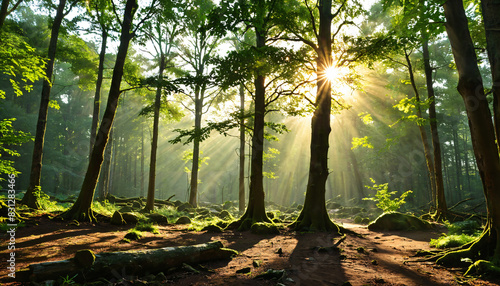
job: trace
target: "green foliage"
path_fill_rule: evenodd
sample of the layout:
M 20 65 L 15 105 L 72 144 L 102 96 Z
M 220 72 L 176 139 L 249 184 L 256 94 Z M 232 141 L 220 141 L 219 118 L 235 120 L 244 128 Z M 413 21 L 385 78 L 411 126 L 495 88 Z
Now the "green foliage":
M 445 248 L 449 248 L 461 246 L 477 239 L 481 236 L 482 232 L 482 228 L 478 222 L 474 220 L 466 220 L 453 223 L 445 222 L 445 226 L 446 226 L 448 230 L 448 234 L 444 234 L 440 237 L 436 239 L 431 239 L 430 244 L 432 246 L 440 249 Z
M 50 196 L 42 191 L 39 185 L 34 191 L 34 195 L 37 199 L 37 201 L 42 210 L 43 210 L 48 213 L 58 212 L 62 212 L 68 209 L 69 205 L 62 205 L 57 202 L 58 201 L 51 200 Z
M 27 43 L 24 38 L 17 33 L 11 32 L 0 31 L 0 38 L 2 43 L 0 46 L 0 72 L 8 77 L 12 88 L 16 96 L 22 95 L 24 91 L 29 92 L 33 90 L 33 84 L 37 81 L 45 78 L 45 74 L 44 67 L 45 63 L 43 59 L 37 55 L 36 50 Z M 6 94 L 5 90 L 0 90 L 0 99 L 4 99 Z
M 187 164 L 191 163 L 193 159 L 193 150 L 191 149 L 192 150 L 187 150 L 183 152 L 182 156 L 182 160 Z M 203 151 L 199 151 L 198 166 L 200 169 L 203 164 L 208 165 L 208 162 L 207 162 L 210 158 L 206 156 L 203 156 Z M 185 172 L 187 173 L 191 172 L 190 171 L 188 167 L 185 167 Z
M 61 277 L 62 279 L 62 285 L 73 285 L 77 283 L 73 280 L 79 275 L 77 274 L 75 274 L 75 275 L 71 277 L 68 275 L 64 276 L 66 277 Z
M 405 199 L 408 195 L 412 193 L 411 189 L 405 192 L 398 198 L 392 198 L 393 195 L 397 194 L 397 191 L 389 191 L 388 183 L 381 184 L 377 184 L 373 178 L 369 178 L 373 184 L 373 186 L 364 185 L 367 188 L 376 191 L 375 197 L 371 197 L 363 198 L 363 200 L 368 200 L 375 201 L 378 208 L 385 212 L 393 212 L 397 211 L 400 207 L 406 203 Z
M 140 231 L 146 231 L 150 232 L 154 234 L 159 234 L 159 230 L 157 225 L 155 225 L 151 222 L 144 222 L 142 221 L 138 223 L 137 224 L 134 228 L 135 230 Z
M 176 208 L 172 206 L 166 206 L 158 209 L 155 212 L 159 214 L 163 215 L 167 217 L 170 223 L 174 223 L 177 219 L 186 214 L 183 212 L 178 212 Z
M 6 174 L 19 174 L 19 172 L 15 170 L 14 165 L 13 167 L 14 161 L 2 158 L 2 155 L 7 155 L 13 157 L 18 157 L 21 155 L 14 150 L 5 147 L 10 145 L 11 146 L 19 145 L 33 139 L 27 132 L 17 131 L 13 129 L 12 122 L 16 120 L 13 118 L 10 119 L 2 119 L 0 122 L 0 175 Z M 0 182 L 6 179 L 0 177 Z
M 352 138 L 352 145 L 351 150 L 353 150 L 359 147 L 370 148 L 368 149 L 373 149 L 374 147 L 370 142 L 370 137 L 368 136 L 366 136 L 361 138 L 355 137 Z
M 97 201 L 93 201 L 92 207 L 93 211 L 94 211 L 101 214 L 106 216 L 111 217 L 115 211 L 119 211 L 120 208 L 113 203 L 109 203 L 109 201 L 107 200 L 105 200 L 101 202 Z

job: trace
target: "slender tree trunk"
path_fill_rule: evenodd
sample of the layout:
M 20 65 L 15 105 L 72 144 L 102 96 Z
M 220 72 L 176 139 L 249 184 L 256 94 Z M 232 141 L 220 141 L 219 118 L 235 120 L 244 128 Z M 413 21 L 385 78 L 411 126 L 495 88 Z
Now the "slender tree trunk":
M 338 226 L 333 223 L 330 219 L 327 212 L 325 203 L 326 183 L 329 174 L 328 163 L 329 135 L 331 131 L 330 121 L 331 109 L 331 83 L 325 75 L 326 69 L 332 65 L 332 44 L 331 31 L 332 15 L 331 11 L 332 5 L 332 0 L 319 0 L 319 15 L 320 19 L 318 41 L 316 70 L 317 76 L 317 95 L 315 105 L 316 108 L 313 115 L 311 124 L 312 128 L 310 151 L 311 155 L 310 160 L 308 181 L 304 206 L 298 218 L 292 225 L 293 228 L 300 230 L 339 231 Z
M 458 135 L 457 126 L 454 126 L 452 131 L 453 133 L 453 139 L 455 158 L 456 175 L 457 193 L 460 202 L 460 198 L 463 190 L 461 181 L 462 171 L 461 157 L 460 155 L 459 140 Z
M 202 87 L 198 86 L 195 92 L 195 133 L 196 135 L 193 141 L 193 151 L 192 164 L 190 186 L 190 193 L 189 202 L 193 207 L 197 207 L 198 183 L 198 177 L 200 157 L 200 145 L 201 125 L 202 116 L 203 98 L 202 100 L 203 94 Z
M 103 29 L 102 34 L 101 38 L 102 38 L 100 54 L 99 55 L 99 62 L 95 94 L 94 101 L 92 122 L 91 126 L 90 141 L 90 153 L 89 157 L 90 157 L 95 141 L 96 134 L 99 123 L 100 110 L 101 98 L 101 90 L 103 79 L 104 68 L 104 64 L 106 52 L 107 39 L 108 35 L 104 28 Z
M 52 24 L 51 35 L 48 51 L 48 59 L 45 68 L 45 72 L 47 79 L 43 81 L 40 106 L 36 129 L 30 177 L 29 185 L 27 191 L 21 202 L 29 207 L 38 209 L 39 205 L 34 192 L 41 187 L 41 177 L 44 140 L 47 122 L 48 109 L 52 84 L 47 80 L 52 80 L 59 32 L 62 21 L 65 15 L 64 11 L 66 4 L 66 0 L 60 0 L 54 20 Z
M 244 114 L 245 108 L 245 93 L 243 85 L 241 84 L 239 89 L 240 101 L 240 112 L 241 116 L 240 123 L 240 135 L 239 170 L 239 210 L 242 214 L 245 210 L 245 172 L 244 174 L 245 168 L 245 124 Z
M 422 143 L 424 148 L 424 153 L 426 160 L 430 182 L 431 182 L 432 200 L 434 207 L 438 206 L 437 205 L 437 201 L 436 182 L 434 161 L 431 153 L 431 149 L 429 145 L 428 140 L 427 133 L 423 125 L 418 124 L 419 131 L 421 136 Z M 419 104 L 421 102 L 420 97 L 414 77 L 412 65 L 409 55 L 405 49 L 405 56 L 408 67 L 409 74 L 411 83 L 414 91 L 417 104 L 416 105 L 416 112 L 419 119 L 423 119 L 421 108 Z
M 468 152 L 467 144 L 468 140 L 467 134 L 465 134 L 464 146 L 463 151 L 464 149 L 464 157 L 466 172 L 466 176 L 468 185 L 468 189 L 470 192 L 471 188 L 470 171 L 469 165 Z
M 433 151 L 434 169 L 436 196 L 436 208 L 435 219 L 441 219 L 446 215 L 447 209 L 444 186 L 441 155 L 441 145 L 438 131 L 436 111 L 436 98 L 433 86 L 432 71 L 430 63 L 430 57 L 428 47 L 428 39 L 425 38 L 423 42 L 423 48 L 424 66 L 426 81 L 427 93 L 430 101 L 429 112 L 429 116 Z
M 145 174 L 144 167 L 145 160 L 144 151 L 144 127 L 142 124 L 141 131 L 141 182 L 140 189 L 141 187 L 141 192 L 140 196 L 143 197 L 144 197 L 144 172 Z
M 459 76 L 458 90 L 464 101 L 468 118 L 474 153 L 481 178 L 488 211 L 487 224 L 480 240 L 464 251 L 452 252 L 440 259 L 438 263 L 446 264 L 451 261 L 459 261 L 463 257 L 473 257 L 470 252 L 480 253 L 486 256 L 493 254 L 493 261 L 498 261 L 500 257 L 500 208 L 497 207 L 500 203 L 500 163 L 494 127 L 491 114 L 485 94 L 474 46 L 469 32 L 468 23 L 462 0 L 447 0 L 443 6 L 447 22 L 445 26 L 452 49 Z M 492 13 L 498 13 L 498 6 L 489 6 L 485 1 L 483 11 L 489 13 L 489 9 L 496 10 Z M 485 29 L 489 29 L 488 22 Z
M 103 155 L 108 139 L 109 134 L 114 120 L 120 94 L 120 86 L 123 75 L 123 70 L 130 42 L 133 36 L 131 32 L 132 22 L 134 14 L 138 7 L 137 0 L 127 0 L 125 7 L 124 16 L 122 23 L 120 41 L 111 83 L 106 109 L 104 113 L 103 119 L 98 132 L 95 143 L 80 193 L 76 202 L 63 216 L 70 219 L 96 221 L 91 208 L 96 185 L 103 160 Z
M 161 103 L 162 84 L 157 87 L 154 106 L 153 132 L 152 136 L 151 151 L 150 159 L 149 182 L 148 187 L 147 202 L 145 208 L 146 211 L 154 211 L 155 189 L 156 166 L 157 154 L 158 138 L 159 118 Z M 158 79 L 159 83 L 163 79 L 163 75 L 166 63 L 164 54 L 161 54 L 159 70 Z
M 0 31 L 2 28 L 6 18 L 8 15 L 8 7 L 10 3 L 10 0 L 2 0 L 2 1 L 0 9 Z

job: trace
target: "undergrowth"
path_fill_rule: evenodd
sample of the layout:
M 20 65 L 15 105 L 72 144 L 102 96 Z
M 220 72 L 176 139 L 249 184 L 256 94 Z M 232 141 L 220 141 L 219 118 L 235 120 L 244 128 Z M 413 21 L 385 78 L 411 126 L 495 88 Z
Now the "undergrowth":
M 482 228 L 478 222 L 473 220 L 467 220 L 465 221 L 457 222 L 453 223 L 445 222 L 445 226 L 446 226 L 448 230 L 448 234 L 444 234 L 440 237 L 436 239 L 431 239 L 430 244 L 431 246 L 439 249 L 457 247 L 464 245 L 477 239 L 481 236 L 482 232 Z

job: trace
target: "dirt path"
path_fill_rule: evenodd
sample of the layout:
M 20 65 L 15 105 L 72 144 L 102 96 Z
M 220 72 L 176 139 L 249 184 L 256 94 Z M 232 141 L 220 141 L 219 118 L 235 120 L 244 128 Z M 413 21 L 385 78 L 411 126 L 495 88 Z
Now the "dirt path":
M 82 249 L 92 249 L 95 253 L 132 249 L 153 248 L 201 243 L 213 240 L 221 240 L 224 246 L 238 250 L 241 254 L 229 261 L 213 261 L 202 265 L 205 269 L 195 266 L 201 272 L 197 273 L 184 270 L 165 272 L 169 285 L 277 285 L 276 281 L 254 279 L 254 277 L 265 272 L 269 269 L 286 270 L 288 280 L 281 280 L 284 285 L 350 285 L 381 285 L 500 285 L 494 282 L 477 279 L 458 284 L 463 280 L 459 272 L 447 270 L 430 263 L 405 263 L 418 249 L 429 249 L 429 239 L 438 237 L 443 230 L 404 232 L 370 232 L 366 227 L 345 222 L 344 226 L 359 234 L 349 235 L 339 246 L 344 251 L 320 253 L 313 248 L 332 246 L 340 237 L 333 234 L 323 233 L 299 233 L 284 231 L 279 235 L 270 236 L 256 235 L 249 232 L 230 232 L 220 233 L 190 232 L 179 226 L 161 226 L 158 236 L 147 232 L 141 240 L 128 243 L 120 242 L 131 226 L 117 227 L 104 222 L 96 225 L 84 224 L 77 226 L 41 218 L 38 224 L 19 229 L 16 234 L 16 268 L 20 269 L 34 263 L 59 260 L 71 258 L 76 251 Z M 1 259 L 0 276 L 4 285 L 27 285 L 6 278 L 6 259 Z M 124 277 L 130 279 L 125 271 L 118 269 L 113 272 L 115 282 Z M 8 255 L 5 236 L 3 235 L 0 256 L 6 258 Z M 248 267 L 251 272 L 244 274 L 235 272 Z M 252 264 L 254 260 L 259 260 L 263 263 L 256 268 Z

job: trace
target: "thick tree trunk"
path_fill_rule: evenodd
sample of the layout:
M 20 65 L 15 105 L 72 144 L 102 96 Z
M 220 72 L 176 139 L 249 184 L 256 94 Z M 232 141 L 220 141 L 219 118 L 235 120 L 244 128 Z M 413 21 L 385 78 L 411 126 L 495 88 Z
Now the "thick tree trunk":
M 424 155 L 426 159 L 427 169 L 428 167 L 428 173 L 431 185 L 432 198 L 432 202 L 435 208 L 438 205 L 436 200 L 437 196 L 436 187 L 436 182 L 435 171 L 434 160 L 431 154 L 431 149 L 428 140 L 427 133 L 423 125 L 418 124 L 418 126 L 424 150 Z M 408 67 L 409 75 L 411 84 L 415 94 L 416 104 L 416 112 L 419 119 L 423 118 L 421 109 L 420 105 L 420 97 L 414 77 L 413 69 L 409 54 L 405 51 L 405 56 Z
M 437 261 L 446 264 L 451 261 L 460 261 L 460 257 L 476 257 L 480 253 L 484 258 L 492 254 L 497 262 L 500 258 L 500 208 L 497 207 L 500 203 L 500 163 L 497 146 L 495 142 L 496 138 L 490 110 L 484 91 L 481 75 L 479 71 L 475 50 L 468 27 L 468 23 L 462 0 L 448 0 L 443 4 L 446 21 L 446 29 L 453 53 L 459 76 L 458 90 L 464 101 L 468 118 L 474 152 L 478 169 L 482 180 L 488 213 L 487 224 L 482 238 L 465 251 L 453 252 L 449 253 Z M 485 3 L 486 10 L 491 9 L 497 11 L 498 6 L 489 6 Z M 487 23 L 486 29 L 490 28 Z
M 436 195 L 436 212 L 434 216 L 438 220 L 446 218 L 447 206 L 445 196 L 443 177 L 441 154 L 441 145 L 438 131 L 436 111 L 436 98 L 433 86 L 432 71 L 430 63 L 430 57 L 428 47 L 428 40 L 424 38 L 423 45 L 424 69 L 425 70 L 426 84 L 428 96 L 430 101 L 429 112 L 429 117 L 433 150 L 434 168 L 434 174 L 436 186 L 435 185 Z
M 121 31 L 120 41 L 112 78 L 106 109 L 104 113 L 103 119 L 99 129 L 87 170 L 78 199 L 72 207 L 62 215 L 67 218 L 79 220 L 96 221 L 91 208 L 94 194 L 103 159 L 103 155 L 108 139 L 111 127 L 112 126 L 118 105 L 118 100 L 121 92 L 120 86 L 123 75 L 123 70 L 130 42 L 133 36 L 131 30 L 133 17 L 138 5 L 136 0 L 127 0 L 125 8 Z
M 98 126 L 99 124 L 100 109 L 101 99 L 101 90 L 103 79 L 104 68 L 104 64 L 106 52 L 107 39 L 108 35 L 104 28 L 103 29 L 101 39 L 102 39 L 100 52 L 99 57 L 99 62 L 95 94 L 94 101 L 92 122 L 91 126 L 90 141 L 90 152 L 89 158 L 92 153 L 92 149 L 94 145 Z
M 62 21 L 65 15 L 64 11 L 66 4 L 66 0 L 60 0 L 57 9 L 56 15 L 52 24 L 51 35 L 48 51 L 48 59 L 45 68 L 45 72 L 47 79 L 43 81 L 40 106 L 36 129 L 30 177 L 29 185 L 27 191 L 21 202 L 29 207 L 38 209 L 39 207 L 35 193 L 35 191 L 41 188 L 41 177 L 44 140 L 47 122 L 48 108 L 50 99 L 50 95 L 52 83 L 47 80 L 52 80 L 54 65 L 57 47 L 58 36 Z
M 153 129 L 150 160 L 149 179 L 147 197 L 147 202 L 145 208 L 146 211 L 154 211 L 155 188 L 156 166 L 157 155 L 159 120 L 161 101 L 162 86 L 161 85 L 157 87 L 155 98 L 154 109 Z M 163 79 L 163 75 L 166 63 L 164 54 L 161 54 L 160 58 L 160 62 L 158 78 L 159 83 Z
M 245 211 L 245 165 L 245 127 L 244 123 L 245 123 L 244 115 L 245 107 L 245 93 L 243 85 L 241 84 L 239 89 L 240 101 L 240 113 L 241 117 L 240 122 L 240 134 L 239 167 L 239 212 L 242 213 Z
M 2 1 L 0 9 L 0 31 L 2 28 L 6 18 L 8 15 L 8 9 L 10 2 L 10 0 L 2 0 Z
M 203 262 L 223 259 L 227 259 L 236 254 L 237 252 L 233 250 L 224 248 L 221 242 L 215 241 L 202 244 L 186 246 L 168 247 L 156 249 L 136 250 L 102 253 L 95 255 L 95 260 L 91 267 L 85 267 L 78 263 L 75 258 L 59 261 L 48 262 L 30 265 L 27 275 L 32 282 L 41 282 L 47 280 L 54 280 L 67 276 L 71 277 L 77 275 L 84 278 L 88 281 L 98 278 L 112 278 L 109 269 L 126 270 L 127 275 L 143 275 L 147 273 L 155 274 L 168 269 L 181 266 L 185 263 L 192 264 L 198 264 Z
M 102 180 L 100 180 L 99 185 L 99 190 L 98 194 L 100 199 L 103 200 L 108 196 L 110 183 L 109 183 L 111 176 L 111 165 L 113 149 L 113 127 L 110 132 L 108 143 L 106 146 L 104 157 L 103 167 L 101 171 Z
M 331 11 L 332 5 L 332 0 L 319 0 L 319 14 L 320 20 L 318 42 L 317 69 L 317 95 L 315 104 L 316 106 L 312 119 L 312 133 L 310 149 L 311 156 L 310 161 L 308 181 L 304 206 L 298 218 L 290 227 L 298 230 L 335 231 L 339 231 L 338 226 L 333 223 L 330 219 L 327 212 L 325 203 L 326 183 L 329 174 L 328 163 L 329 135 L 331 131 L 330 121 L 331 109 L 331 83 L 325 75 L 326 69 L 332 65 L 332 48 L 331 29 L 332 15 Z

